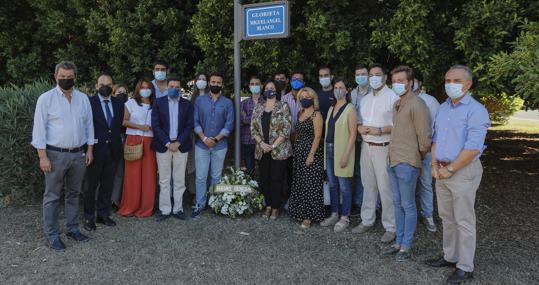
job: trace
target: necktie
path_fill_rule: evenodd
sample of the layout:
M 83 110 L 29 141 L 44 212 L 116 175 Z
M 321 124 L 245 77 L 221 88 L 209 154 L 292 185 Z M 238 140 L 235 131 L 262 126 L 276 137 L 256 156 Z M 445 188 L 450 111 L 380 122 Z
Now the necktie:
M 109 127 L 110 129 L 112 122 L 112 115 L 110 111 L 109 104 L 110 101 L 108 100 L 104 100 L 105 106 L 105 110 L 106 120 Z

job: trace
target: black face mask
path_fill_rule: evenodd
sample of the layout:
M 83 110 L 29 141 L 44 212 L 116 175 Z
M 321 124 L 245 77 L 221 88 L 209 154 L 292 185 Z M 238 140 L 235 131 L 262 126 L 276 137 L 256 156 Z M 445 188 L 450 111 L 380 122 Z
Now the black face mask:
M 300 102 L 303 108 L 307 108 L 311 107 L 314 103 L 314 100 L 312 99 L 304 99 L 306 98 L 302 99 L 301 98 Z
M 103 86 L 98 89 L 99 94 L 103 96 L 104 97 L 108 97 L 110 96 L 112 92 L 112 88 L 109 86 Z
M 286 85 L 286 81 L 284 80 L 276 80 L 277 88 L 281 90 L 284 90 Z
M 222 88 L 221 86 L 215 85 L 211 85 L 210 88 L 210 92 L 214 94 L 217 94 L 221 92 Z
M 66 91 L 71 89 L 74 85 L 74 79 L 72 78 L 70 79 L 58 79 L 58 84 L 62 90 L 66 90 Z
M 276 97 L 277 94 L 276 91 L 272 90 L 268 90 L 264 91 L 263 95 L 265 99 L 271 99 L 275 97 Z

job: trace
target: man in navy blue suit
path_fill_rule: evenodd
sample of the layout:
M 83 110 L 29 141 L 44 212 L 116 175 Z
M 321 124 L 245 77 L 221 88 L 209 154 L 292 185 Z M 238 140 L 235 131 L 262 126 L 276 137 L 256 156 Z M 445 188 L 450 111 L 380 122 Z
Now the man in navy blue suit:
M 84 215 L 85 219 L 84 228 L 88 231 L 96 230 L 96 222 L 110 227 L 116 225 L 116 222 L 110 218 L 111 206 L 111 196 L 117 164 L 123 154 L 122 150 L 121 131 L 123 121 L 124 105 L 122 100 L 111 96 L 112 92 L 112 75 L 103 72 L 98 78 L 96 85 L 97 94 L 90 98 L 90 104 L 92 109 L 95 140 L 93 151 L 94 161 L 87 169 L 86 183 L 88 187 L 84 192 Z M 96 202 L 96 192 L 99 187 L 99 189 Z
M 152 148 L 156 151 L 156 155 L 158 167 L 160 191 L 159 198 L 159 207 L 160 213 L 157 218 L 157 221 L 162 221 L 172 216 L 181 220 L 185 219 L 182 203 L 185 190 L 185 177 L 188 154 L 192 147 L 192 134 L 194 126 L 193 117 L 193 106 L 191 102 L 181 97 L 181 86 L 180 79 L 174 77 L 169 79 L 166 96 L 156 99 L 152 108 L 152 129 L 154 134 L 154 138 L 152 142 Z M 171 176 L 173 181 L 173 205 L 171 199 Z

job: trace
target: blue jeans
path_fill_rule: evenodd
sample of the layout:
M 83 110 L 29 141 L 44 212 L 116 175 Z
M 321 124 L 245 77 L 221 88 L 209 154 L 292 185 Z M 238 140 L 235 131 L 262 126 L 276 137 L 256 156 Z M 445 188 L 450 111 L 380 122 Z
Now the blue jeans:
M 345 177 L 339 177 L 335 176 L 334 167 L 334 144 L 326 144 L 326 169 L 330 191 L 331 209 L 332 213 L 339 213 L 343 216 L 350 217 L 352 198 L 352 187 L 351 178 Z M 341 194 L 342 196 L 342 204 L 341 206 L 340 199 Z
M 207 199 L 206 194 L 208 187 L 208 172 L 210 172 L 211 180 L 211 185 L 219 184 L 221 177 L 225 158 L 227 152 L 227 148 L 216 150 L 204 149 L 198 146 L 195 146 L 196 174 L 196 208 L 201 209 L 206 208 Z M 210 164 L 211 166 L 211 172 L 210 169 Z
M 395 166 L 388 167 L 388 171 L 391 189 L 393 194 L 393 200 L 395 212 L 396 232 L 396 244 L 400 246 L 403 249 L 411 249 L 413 238 L 415 232 L 417 221 L 417 212 L 415 198 L 415 192 L 417 180 L 419 173 L 419 169 L 405 163 L 400 163 Z
M 247 168 L 247 172 L 251 175 L 253 174 L 255 166 L 255 144 L 242 144 L 242 154 L 246 168 Z
M 421 215 L 424 217 L 433 217 L 433 191 L 432 187 L 431 162 L 432 157 L 430 152 L 426 154 L 426 155 L 423 161 L 421 174 L 419 178 L 419 182 L 417 186 L 417 190 L 419 193 L 421 208 Z
M 360 141 L 356 141 L 355 150 L 355 156 L 354 175 L 355 187 L 354 200 L 354 204 L 359 208 L 361 208 L 363 200 L 363 191 L 364 191 L 362 182 L 361 177 L 360 158 L 361 156 L 361 148 L 362 142 Z

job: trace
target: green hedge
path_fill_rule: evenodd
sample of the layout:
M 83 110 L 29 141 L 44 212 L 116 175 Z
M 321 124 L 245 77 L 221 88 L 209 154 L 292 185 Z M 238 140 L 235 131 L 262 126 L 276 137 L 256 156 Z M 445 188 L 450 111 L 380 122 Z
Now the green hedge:
M 0 88 L 0 174 L 0 205 L 25 202 L 40 196 L 43 188 L 43 175 L 39 168 L 39 163 L 35 149 L 31 145 L 31 139 L 35 106 L 38 96 L 53 87 L 52 82 L 44 80 L 39 80 L 34 83 L 26 85 L 22 87 L 10 86 Z

